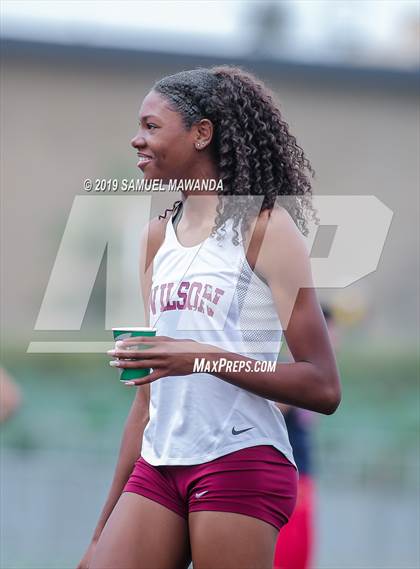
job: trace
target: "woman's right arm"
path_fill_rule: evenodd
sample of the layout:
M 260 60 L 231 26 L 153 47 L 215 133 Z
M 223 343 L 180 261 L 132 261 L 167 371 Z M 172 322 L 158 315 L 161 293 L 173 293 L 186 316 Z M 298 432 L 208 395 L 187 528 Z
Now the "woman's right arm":
M 88 569 L 91 557 L 104 527 L 122 493 L 124 487 L 134 467 L 134 465 L 140 454 L 144 429 L 149 419 L 149 414 L 150 384 L 137 387 L 136 395 L 127 418 L 122 438 L 116 469 L 109 493 L 90 543 L 82 559 L 77 566 L 77 569 Z
M 127 482 L 136 462 L 140 455 L 144 430 L 149 420 L 150 384 L 146 384 L 137 388 L 136 395 L 127 418 L 124 429 L 114 476 L 106 502 L 101 513 L 90 544 L 82 560 L 76 569 L 88 569 L 90 557 L 106 523 L 122 493 L 124 487 Z M 166 220 L 153 219 L 144 230 L 141 238 L 139 271 L 141 288 L 145 313 L 146 326 L 149 326 L 149 313 L 148 309 L 153 267 L 153 259 L 164 238 L 166 224 Z
M 126 421 L 121 442 L 117 465 L 111 487 L 104 507 L 101 514 L 93 535 L 92 541 L 97 541 L 111 513 L 122 493 L 124 487 L 134 467 L 135 462 L 139 458 L 141 451 L 143 432 L 149 420 L 149 415 L 150 385 L 146 384 L 137 388 L 137 392 Z

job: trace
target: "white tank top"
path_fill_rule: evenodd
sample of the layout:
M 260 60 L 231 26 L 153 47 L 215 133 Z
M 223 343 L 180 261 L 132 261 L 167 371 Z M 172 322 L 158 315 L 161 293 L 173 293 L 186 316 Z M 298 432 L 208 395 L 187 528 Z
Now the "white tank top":
M 165 239 L 154 258 L 150 305 L 150 326 L 157 328 L 157 334 L 182 339 L 190 339 L 214 345 L 255 359 L 276 361 L 281 345 L 282 331 L 270 289 L 252 270 L 247 262 L 242 239 L 239 233 L 240 244 L 236 247 L 232 242 L 232 220 L 226 221 L 224 238 L 220 243 L 212 236 L 197 246 L 184 247 L 179 242 L 170 219 L 166 224 Z M 284 454 L 296 468 L 283 415 L 274 402 L 231 384 L 209 373 L 195 373 L 190 375 L 164 377 L 150 384 L 149 421 L 143 433 L 141 456 L 152 465 L 187 465 L 200 464 L 241 449 L 259 445 L 272 445 Z

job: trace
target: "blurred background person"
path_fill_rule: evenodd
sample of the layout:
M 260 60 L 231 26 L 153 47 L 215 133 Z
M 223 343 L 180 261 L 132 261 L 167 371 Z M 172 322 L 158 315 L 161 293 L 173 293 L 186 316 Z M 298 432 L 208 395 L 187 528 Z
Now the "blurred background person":
M 308 410 L 280 403 L 276 404 L 282 412 L 284 416 L 293 453 L 299 471 L 298 494 L 296 506 L 289 523 L 284 526 L 279 534 L 276 545 L 273 569 L 309 569 L 313 566 L 316 532 L 314 527 L 315 519 L 315 505 L 316 493 L 313 451 L 313 431 L 319 419 L 319 414 Z M 322 309 L 327 325 L 332 345 L 335 351 L 338 346 L 338 335 L 335 320 L 332 309 L 323 302 Z
M 6 372 L 3 368 L 0 368 L 0 423 L 2 423 L 15 414 L 22 402 L 22 391 L 13 379 Z

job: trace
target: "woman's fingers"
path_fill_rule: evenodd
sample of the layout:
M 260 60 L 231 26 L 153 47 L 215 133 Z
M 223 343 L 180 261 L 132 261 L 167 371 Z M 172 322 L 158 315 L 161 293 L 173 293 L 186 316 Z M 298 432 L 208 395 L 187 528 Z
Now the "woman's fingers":
M 154 370 L 152 373 L 145 377 L 140 379 L 134 379 L 123 383 L 126 385 L 129 386 L 138 386 L 150 383 L 168 375 L 168 373 L 164 370 Z
M 126 359 L 143 359 L 152 358 L 161 353 L 159 349 L 154 349 L 150 349 L 134 350 L 126 350 L 120 349 L 110 350 L 106 353 L 113 356 L 117 358 Z
M 115 345 L 123 347 L 131 345 L 142 344 L 156 344 L 167 341 L 175 341 L 175 339 L 164 336 L 136 336 L 138 337 L 133 337 L 122 340 L 117 340 Z
M 132 360 L 118 359 L 116 360 L 111 360 L 109 363 L 110 366 L 115 367 L 127 369 L 137 369 L 152 368 L 157 367 L 164 365 L 164 362 L 159 360 L 144 360 L 140 359 Z
M 112 356 L 116 359 L 109 361 L 109 366 L 126 369 L 143 369 L 152 368 L 153 372 L 143 378 L 131 380 L 123 383 L 128 386 L 137 386 L 147 384 L 169 375 L 169 370 L 166 369 L 167 361 L 156 358 L 168 355 L 168 351 L 163 345 L 164 342 L 175 342 L 178 340 L 164 336 L 155 336 L 149 337 L 143 336 L 141 337 L 133 337 L 123 340 L 117 340 L 115 344 L 115 349 L 108 350 L 107 354 Z M 130 347 L 137 345 L 144 345 L 144 348 L 136 350 Z

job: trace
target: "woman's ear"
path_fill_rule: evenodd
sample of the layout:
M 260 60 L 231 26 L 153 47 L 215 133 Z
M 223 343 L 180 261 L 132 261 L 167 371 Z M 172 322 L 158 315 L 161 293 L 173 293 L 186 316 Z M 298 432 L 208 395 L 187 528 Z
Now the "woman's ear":
M 213 136 L 213 123 L 208 119 L 201 119 L 196 125 L 195 141 L 195 145 L 198 150 L 203 149 L 210 144 Z

